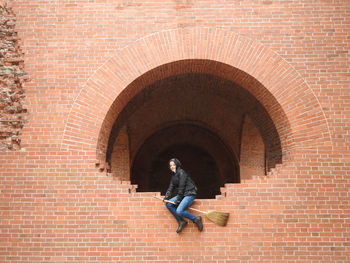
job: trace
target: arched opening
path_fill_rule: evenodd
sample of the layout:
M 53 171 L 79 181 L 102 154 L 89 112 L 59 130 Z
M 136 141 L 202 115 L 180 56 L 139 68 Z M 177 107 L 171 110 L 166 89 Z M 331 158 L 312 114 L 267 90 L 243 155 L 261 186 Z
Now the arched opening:
M 168 161 L 172 158 L 176 157 L 181 161 L 185 169 L 191 176 L 198 187 L 198 198 L 213 198 L 220 193 L 220 187 L 227 183 L 239 183 L 239 171 L 237 161 L 224 143 L 216 135 L 204 128 L 191 124 L 176 124 L 158 131 L 148 138 L 138 151 L 132 165 L 131 174 L 131 182 L 138 185 L 138 191 L 144 192 L 151 191 L 158 191 L 164 194 L 168 186 L 170 178 L 170 172 L 168 166 Z
M 264 176 L 264 172 L 282 161 L 282 152 L 280 139 L 273 122 L 262 104 L 248 91 L 236 83 L 211 74 L 193 73 L 187 73 L 172 76 L 159 80 L 145 87 L 129 101 L 119 114 L 113 126 L 109 139 L 106 157 L 112 168 L 117 166 L 113 163 L 124 158 L 114 156 L 115 149 L 128 149 L 127 158 L 130 172 L 129 177 L 132 183 L 138 185 L 138 191 L 159 191 L 164 193 L 170 178 L 166 176 L 168 172 L 168 159 L 175 157 L 182 161 L 201 187 L 200 198 L 213 198 L 220 192 L 220 188 L 226 183 L 239 183 L 241 178 L 248 178 L 254 175 Z M 263 156 L 254 155 L 260 161 L 263 157 L 263 167 L 259 170 L 253 170 L 254 174 L 240 174 L 240 166 L 241 150 L 246 156 L 252 148 L 249 144 L 255 141 L 241 137 L 251 133 L 244 131 L 248 128 L 254 130 L 254 134 L 262 140 L 259 151 Z M 249 116 L 249 127 L 245 124 L 244 119 Z M 124 141 L 120 140 L 122 132 L 126 134 Z M 117 172 L 111 169 L 115 176 L 119 176 Z M 255 160 L 248 160 L 254 163 Z M 247 169 L 243 171 L 253 171 Z
M 200 74 L 209 74 L 236 84 L 250 93 L 263 107 L 264 111 L 256 111 L 251 113 L 267 112 L 274 125 L 264 125 L 260 120 L 259 116 L 252 117 L 252 122 L 261 134 L 266 154 L 266 166 L 268 170 L 281 161 L 290 162 L 294 157 L 298 149 L 313 148 L 317 145 L 317 149 L 328 148 L 332 143 L 329 128 L 324 113 L 312 91 L 294 68 L 279 55 L 255 41 L 223 29 L 194 27 L 163 31 L 143 37 L 120 50 L 95 72 L 82 87 L 73 104 L 65 123 L 64 134 L 60 141 L 60 149 L 95 153 L 95 165 L 102 171 L 107 168 L 111 158 L 111 144 L 119 134 L 115 129 L 115 124 L 126 105 L 145 88 L 160 80 L 170 77 L 187 73 Z M 123 142 L 125 147 L 133 153 L 133 145 Z M 130 135 L 130 144 L 135 140 Z M 82 112 L 89 112 L 88 118 Z M 127 132 L 127 126 L 122 127 Z M 129 162 L 126 166 L 131 167 Z
M 215 161 L 211 155 L 197 146 L 185 144 L 178 144 L 176 145 L 172 145 L 156 156 L 151 164 L 149 172 L 149 176 L 145 176 L 145 171 L 147 174 L 147 170 L 140 169 L 142 166 L 136 161 L 133 166 L 136 170 L 132 170 L 132 182 L 138 183 L 137 184 L 142 187 L 138 191 L 159 191 L 164 195 L 169 183 L 170 177 L 171 177 L 168 166 L 168 161 L 175 156 L 182 160 L 185 170 L 191 177 L 198 187 L 198 198 L 213 198 L 213 195 L 217 195 L 221 193 L 218 191 L 221 184 L 220 179 L 220 174 L 219 169 Z M 142 181 L 143 178 L 148 179 L 147 183 Z

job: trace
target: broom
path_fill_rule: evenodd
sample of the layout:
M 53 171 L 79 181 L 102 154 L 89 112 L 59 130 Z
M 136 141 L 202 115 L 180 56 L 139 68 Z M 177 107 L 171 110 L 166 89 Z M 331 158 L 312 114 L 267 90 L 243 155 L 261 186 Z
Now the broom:
M 205 214 L 205 215 L 209 220 L 218 225 L 222 226 L 226 226 L 229 217 L 229 213 L 216 211 L 206 211 L 208 212 L 203 211 L 193 208 L 189 208 L 189 209 Z M 165 202 L 175 204 L 174 202 L 168 200 L 164 200 L 164 203 Z M 153 197 L 161 200 L 163 200 L 161 197 L 155 196 Z

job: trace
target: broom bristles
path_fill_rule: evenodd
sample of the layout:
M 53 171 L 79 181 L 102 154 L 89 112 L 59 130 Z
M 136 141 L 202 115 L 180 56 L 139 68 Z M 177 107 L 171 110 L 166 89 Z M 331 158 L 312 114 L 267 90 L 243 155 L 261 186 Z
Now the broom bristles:
M 222 226 L 226 226 L 229 217 L 229 213 L 214 211 L 208 211 L 207 213 L 206 211 L 206 216 L 209 220 L 218 225 Z

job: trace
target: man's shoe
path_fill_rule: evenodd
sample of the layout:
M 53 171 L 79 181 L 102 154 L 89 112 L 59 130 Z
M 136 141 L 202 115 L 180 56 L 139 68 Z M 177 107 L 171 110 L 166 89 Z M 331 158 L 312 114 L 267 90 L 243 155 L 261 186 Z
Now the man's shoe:
M 203 226 L 202 219 L 199 215 L 194 222 L 197 226 L 198 230 L 201 231 L 203 230 Z
M 178 233 L 180 233 L 186 226 L 188 224 L 187 221 L 179 221 L 179 225 L 176 231 Z

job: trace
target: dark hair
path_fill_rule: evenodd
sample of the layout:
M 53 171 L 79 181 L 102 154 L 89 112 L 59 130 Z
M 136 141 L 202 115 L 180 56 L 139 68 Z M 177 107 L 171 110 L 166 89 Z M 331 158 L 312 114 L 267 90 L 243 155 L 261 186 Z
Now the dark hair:
M 181 163 L 178 159 L 174 158 L 173 158 L 169 160 L 169 164 L 170 162 L 174 162 L 176 166 L 176 169 L 181 168 L 182 168 L 182 164 Z

